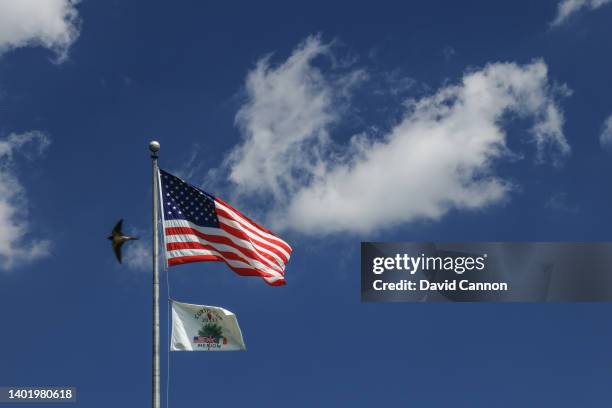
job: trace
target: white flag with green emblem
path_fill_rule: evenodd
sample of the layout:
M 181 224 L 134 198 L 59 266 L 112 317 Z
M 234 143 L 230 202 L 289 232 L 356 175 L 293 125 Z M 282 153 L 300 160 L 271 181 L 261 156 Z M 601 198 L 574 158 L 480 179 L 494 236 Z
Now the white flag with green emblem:
M 172 301 L 172 330 L 170 347 L 172 351 L 237 351 L 246 350 L 241 331 L 235 315 L 231 312 L 223 308 L 211 306 L 190 304 Z

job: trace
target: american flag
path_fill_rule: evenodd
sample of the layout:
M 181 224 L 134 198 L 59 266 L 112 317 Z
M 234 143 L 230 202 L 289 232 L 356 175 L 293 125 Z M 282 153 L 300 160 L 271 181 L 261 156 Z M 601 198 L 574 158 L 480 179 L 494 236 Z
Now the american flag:
M 160 169 L 159 176 L 161 189 L 164 232 L 166 251 L 166 259 L 169 266 L 193 262 L 210 261 L 223 261 L 234 271 L 240 275 L 262 277 L 268 284 L 276 286 L 285 284 L 284 275 L 285 267 L 293 250 L 287 243 L 219 198 L 207 193 L 200 189 L 165 171 Z
M 217 339 L 212 337 L 198 336 L 194 336 L 193 339 L 193 343 L 196 344 L 216 343 L 217 341 Z

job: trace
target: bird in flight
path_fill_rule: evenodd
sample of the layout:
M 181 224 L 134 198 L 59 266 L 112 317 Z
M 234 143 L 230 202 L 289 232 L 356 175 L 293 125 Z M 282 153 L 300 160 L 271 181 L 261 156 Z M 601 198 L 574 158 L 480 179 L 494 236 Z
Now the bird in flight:
M 111 234 L 108 238 L 111 242 L 114 252 L 119 263 L 122 263 L 122 256 L 121 249 L 123 244 L 127 241 L 133 240 L 137 240 L 139 238 L 130 236 L 123 234 L 122 229 L 122 224 L 124 220 L 120 219 L 112 230 Z

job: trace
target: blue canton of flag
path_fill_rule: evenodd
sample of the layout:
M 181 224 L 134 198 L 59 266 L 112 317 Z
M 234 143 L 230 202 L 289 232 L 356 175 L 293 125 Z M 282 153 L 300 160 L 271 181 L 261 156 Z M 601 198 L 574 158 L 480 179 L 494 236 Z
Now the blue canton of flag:
M 218 219 L 216 214 L 213 196 L 199 189 L 184 182 L 179 178 L 168 173 L 160 169 L 161 178 L 162 184 L 161 189 L 163 197 L 162 202 L 163 202 L 164 220 L 185 220 L 203 227 L 219 227 Z

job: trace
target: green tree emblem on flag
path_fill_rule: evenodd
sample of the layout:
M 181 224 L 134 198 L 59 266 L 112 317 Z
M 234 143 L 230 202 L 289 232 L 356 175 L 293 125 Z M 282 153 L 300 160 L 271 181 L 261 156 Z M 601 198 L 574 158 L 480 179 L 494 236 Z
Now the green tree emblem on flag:
M 215 323 L 207 323 L 200 329 L 198 333 L 200 336 L 213 338 L 218 339 L 222 337 L 223 337 L 223 332 L 222 327 Z

